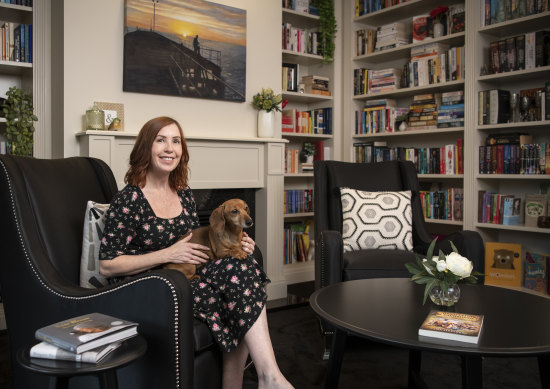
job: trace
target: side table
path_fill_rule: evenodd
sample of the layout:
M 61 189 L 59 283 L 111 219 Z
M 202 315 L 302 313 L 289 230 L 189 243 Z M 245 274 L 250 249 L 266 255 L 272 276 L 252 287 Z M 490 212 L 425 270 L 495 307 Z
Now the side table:
M 148 347 L 145 339 L 141 334 L 124 341 L 119 348 L 115 350 L 98 364 L 85 363 L 68 361 L 37 358 L 31 358 L 29 354 L 32 346 L 28 346 L 20 349 L 17 353 L 17 362 L 25 368 L 35 373 L 42 374 L 50 376 L 50 388 L 63 389 L 67 389 L 71 377 L 83 375 L 93 375 L 97 377 L 100 389 L 118 389 L 118 382 L 115 370 L 132 362 L 142 356 Z

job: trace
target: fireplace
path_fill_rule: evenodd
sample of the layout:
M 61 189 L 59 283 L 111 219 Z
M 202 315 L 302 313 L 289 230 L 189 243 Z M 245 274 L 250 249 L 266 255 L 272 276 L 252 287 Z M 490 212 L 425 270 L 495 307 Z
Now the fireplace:
M 256 224 L 255 211 L 255 195 L 256 189 L 244 188 L 246 189 L 197 189 L 192 191 L 196 202 L 198 215 L 201 227 L 209 224 L 209 218 L 212 211 L 225 201 L 232 198 L 239 198 L 245 201 L 248 205 L 250 209 L 250 215 Z M 251 238 L 255 240 L 255 225 L 245 231 Z

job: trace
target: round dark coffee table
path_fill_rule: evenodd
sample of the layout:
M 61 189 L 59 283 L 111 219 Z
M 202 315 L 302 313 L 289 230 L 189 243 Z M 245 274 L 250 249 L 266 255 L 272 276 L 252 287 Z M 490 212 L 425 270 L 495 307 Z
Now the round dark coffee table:
M 441 309 L 428 301 L 422 306 L 424 287 L 403 278 L 389 278 L 348 281 L 331 285 L 316 291 L 310 296 L 310 305 L 317 315 L 336 327 L 330 357 L 326 388 L 337 388 L 347 334 L 351 334 L 375 341 L 409 349 L 409 387 L 415 387 L 420 381 L 421 350 L 456 354 L 462 357 L 462 388 L 482 388 L 481 356 L 508 357 L 538 357 L 542 388 L 550 388 L 550 298 L 526 292 L 491 286 L 461 284 L 461 297 L 453 310 L 460 313 L 481 314 L 485 315 L 482 331 L 477 344 L 448 341 L 435 338 L 419 338 L 418 329 L 431 309 Z
M 147 346 L 145 338 L 141 334 L 134 337 L 123 342 L 120 347 L 104 358 L 100 363 L 96 364 L 67 361 L 36 358 L 30 358 L 29 353 L 32 345 L 19 350 L 17 354 L 17 360 L 19 364 L 32 372 L 47 375 L 51 377 L 50 388 L 63 389 L 68 388 L 68 382 L 71 377 L 82 375 L 96 375 L 99 381 L 99 387 L 102 389 L 118 389 L 118 383 L 116 370 L 132 362 L 140 357 L 145 353 Z

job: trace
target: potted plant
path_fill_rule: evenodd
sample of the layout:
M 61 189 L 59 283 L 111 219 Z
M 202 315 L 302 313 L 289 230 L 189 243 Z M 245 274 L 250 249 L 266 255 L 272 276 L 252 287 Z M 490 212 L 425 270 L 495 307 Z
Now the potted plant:
M 319 30 L 321 46 L 321 53 L 323 56 L 323 62 L 328 63 L 332 63 L 334 59 L 334 55 L 335 45 L 334 41 L 337 28 L 336 20 L 334 14 L 334 0 L 312 0 L 312 5 L 318 8 L 319 14 Z
M 313 144 L 309 142 L 304 142 L 302 148 L 299 155 L 300 161 L 300 162 L 305 163 L 313 163 L 313 158 L 315 154 L 315 148 Z
M 403 113 L 396 117 L 395 124 L 395 129 L 398 130 L 402 131 L 406 129 L 407 127 L 408 113 Z M 403 128 L 400 127 L 404 126 L 403 127 Z
M 38 120 L 34 113 L 32 94 L 26 92 L 15 86 L 9 88 L 6 94 L 7 98 L 2 105 L 2 109 L 6 120 L 6 131 L 5 136 L 11 144 L 12 150 L 12 154 L 23 156 L 32 156 L 33 152 L 33 145 L 34 121 Z
M 282 99 L 282 95 L 280 94 L 276 95 L 271 88 L 262 88 L 261 92 L 253 96 L 252 104 L 258 111 L 258 136 L 261 138 L 270 138 L 275 136 L 275 122 L 274 111 L 282 111 L 280 106 L 283 102 L 283 108 L 285 104 Z

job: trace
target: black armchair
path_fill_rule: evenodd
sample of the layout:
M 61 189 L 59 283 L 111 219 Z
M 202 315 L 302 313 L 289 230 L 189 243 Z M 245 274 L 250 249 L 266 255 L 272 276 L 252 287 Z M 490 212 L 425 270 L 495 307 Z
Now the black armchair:
M 206 325 L 194 319 L 192 311 L 192 293 L 187 279 L 179 272 L 166 269 L 147 272 L 120 283 L 93 290 L 80 287 L 79 280 L 83 225 L 87 200 L 108 204 L 118 188 L 109 166 L 97 159 L 80 157 L 46 160 L 0 155 L 0 233 L 2 244 L 0 267 L 0 282 L 7 323 L 14 388 L 35 388 L 47 386 L 47 377 L 30 373 L 17 365 L 15 356 L 18 349 L 34 342 L 34 333 L 37 328 L 71 317 L 97 311 L 140 323 L 137 331 L 147 339 L 148 347 L 145 357 L 117 371 L 120 388 L 221 388 L 221 354 Z M 80 377 L 69 381 L 72 388 L 96 388 L 98 383 L 94 377 Z
M 314 209 L 316 257 L 315 262 L 315 285 L 316 289 L 338 282 L 358 279 L 392 277 L 411 277 L 404 265 L 415 260 L 415 253 L 425 254 L 432 239 L 427 230 L 423 216 L 419 194 L 419 187 L 416 169 L 412 162 L 395 161 L 376 163 L 352 163 L 333 161 L 316 161 L 314 167 Z M 342 229 L 342 207 L 340 193 L 340 186 L 367 191 L 398 191 L 411 190 L 413 251 L 371 249 L 343 253 Z M 451 251 L 449 240 L 454 243 L 462 255 L 473 261 L 475 270 L 482 272 L 484 265 L 484 251 L 483 242 L 479 234 L 473 231 L 460 231 L 436 243 L 436 253 L 440 248 L 446 253 Z M 331 333 L 331 329 L 323 324 L 323 333 Z

